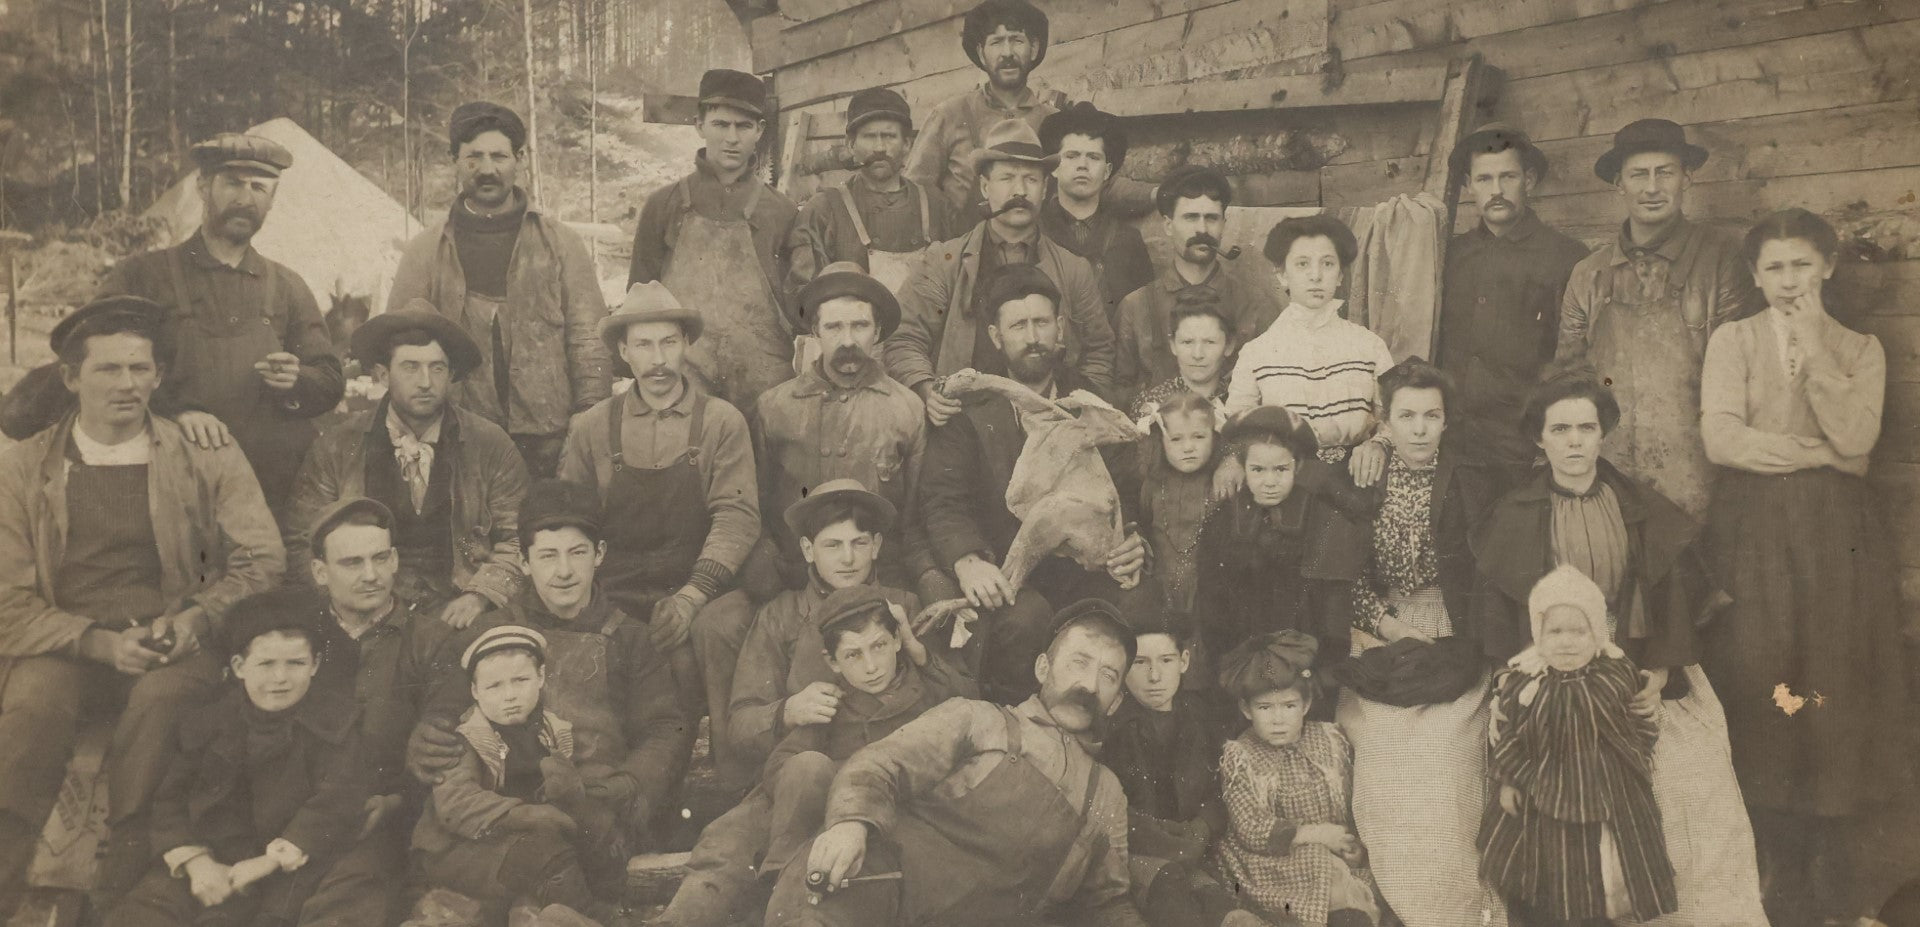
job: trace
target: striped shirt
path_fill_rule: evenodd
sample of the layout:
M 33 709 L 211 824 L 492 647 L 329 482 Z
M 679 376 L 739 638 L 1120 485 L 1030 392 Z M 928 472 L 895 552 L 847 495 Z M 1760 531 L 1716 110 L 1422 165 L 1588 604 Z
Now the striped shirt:
M 1395 364 L 1384 340 L 1367 328 L 1339 317 L 1342 302 L 1334 300 L 1320 310 L 1310 310 L 1295 303 L 1288 305 L 1269 327 L 1240 350 L 1231 378 L 1226 410 L 1233 415 L 1261 405 L 1283 405 L 1307 419 L 1322 447 L 1350 447 L 1369 437 L 1374 430 L 1377 377 Z

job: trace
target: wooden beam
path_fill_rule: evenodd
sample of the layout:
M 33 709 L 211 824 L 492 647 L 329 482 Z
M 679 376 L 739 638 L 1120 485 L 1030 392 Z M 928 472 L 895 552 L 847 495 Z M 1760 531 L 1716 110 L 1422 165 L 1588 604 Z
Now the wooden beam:
M 1447 169 L 1448 158 L 1453 149 L 1478 123 L 1486 68 L 1481 56 L 1474 54 L 1454 63 L 1450 68 L 1435 134 L 1429 149 L 1423 190 L 1445 199 L 1451 199 L 1455 192 L 1452 178 Z
M 698 97 L 648 92 L 642 94 L 641 118 L 642 122 L 687 125 L 696 124 L 698 116 Z
M 1406 69 L 1389 69 L 1367 74 L 1351 75 L 1331 88 L 1324 75 L 1303 75 L 1251 80 L 1220 79 L 1153 87 L 1122 89 L 1095 93 L 1091 99 L 1100 109 L 1124 116 L 1159 115 L 1177 113 L 1433 102 L 1441 99 L 1447 71 L 1437 66 Z

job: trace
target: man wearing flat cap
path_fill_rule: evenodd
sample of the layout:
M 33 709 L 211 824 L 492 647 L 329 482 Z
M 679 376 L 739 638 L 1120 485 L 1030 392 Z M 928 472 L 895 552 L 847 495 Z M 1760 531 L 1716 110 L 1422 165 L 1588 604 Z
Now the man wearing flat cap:
M 296 471 L 317 430 L 311 420 L 332 410 L 345 392 L 341 364 L 312 291 L 295 271 L 263 256 L 249 244 L 270 213 L 281 173 L 293 166 L 290 152 L 264 137 L 228 133 L 197 144 L 191 149 L 205 218 L 199 230 L 178 245 L 130 257 L 117 264 L 101 287 L 101 295 L 135 294 L 167 307 L 168 336 L 176 351 L 167 376 L 153 396 L 153 409 L 174 418 L 193 442 L 209 450 L 236 441 L 250 463 L 274 514 L 283 516 Z
M 1041 234 L 1092 264 L 1099 281 L 1108 323 L 1117 329 L 1119 301 L 1152 279 L 1154 266 L 1143 238 L 1107 196 L 1125 160 L 1129 140 L 1117 119 L 1083 101 L 1044 117 L 1038 130 L 1043 152 L 1058 159 L 1053 175 L 1055 193 L 1040 207 Z
M 1470 230 L 1454 237 L 1447 250 L 1435 362 L 1459 384 L 1458 409 L 1449 409 L 1449 430 L 1465 458 L 1496 467 L 1509 486 L 1522 482 L 1539 452 L 1534 442 L 1521 433 L 1519 422 L 1527 394 L 1553 356 L 1559 333 L 1561 303 L 1572 268 L 1588 253 L 1583 244 L 1542 222 L 1529 203 L 1550 169 L 1548 159 L 1520 129 L 1501 123 L 1489 123 L 1463 138 L 1448 157 L 1451 177 L 1474 203 L 1480 222 Z
M 395 594 L 409 606 L 434 613 L 454 628 L 466 627 L 482 612 L 509 602 L 522 582 L 514 520 L 528 486 L 528 467 L 503 428 L 452 400 L 456 385 L 481 366 L 481 351 L 460 325 L 420 299 L 403 308 L 378 315 L 354 331 L 352 353 L 388 392 L 373 410 L 354 414 L 325 432 L 309 453 L 297 480 L 287 543 L 296 562 L 305 561 L 313 546 L 305 531 L 324 509 L 344 499 L 367 496 L 383 505 L 392 516 L 391 536 L 398 561 Z
M 769 906 L 768 925 L 839 925 L 946 923 L 986 924 L 1070 922 L 1131 927 L 1145 924 L 1129 897 L 1127 802 L 1118 780 L 1094 756 L 1134 656 L 1135 639 L 1115 605 L 1097 599 L 1074 604 L 1055 617 L 1051 641 L 1031 664 L 1040 692 L 1011 708 L 964 698 L 950 699 L 850 757 L 833 779 L 826 806 L 826 829 L 782 871 Z
M 478 347 L 477 364 L 455 391 L 461 408 L 506 430 L 534 477 L 553 476 L 569 418 L 610 394 L 609 358 L 595 326 L 606 310 L 592 253 L 577 233 L 530 201 L 517 179 L 527 143 L 526 126 L 514 111 L 483 100 L 457 106 L 450 119 L 448 145 L 460 191 L 445 217 L 415 236 L 404 248 L 387 304 L 388 312 L 421 299 L 458 324 Z
M 1116 380 L 1130 396 L 1175 379 L 1225 399 L 1226 374 L 1231 371 L 1235 349 L 1262 333 L 1282 311 L 1269 286 L 1250 286 L 1223 261 L 1223 240 L 1233 190 L 1224 174 L 1211 167 L 1188 164 L 1174 170 L 1160 184 L 1154 197 L 1174 259 L 1165 270 L 1121 300 L 1116 323 L 1117 355 Z M 1188 333 L 1178 331 L 1181 321 L 1206 305 L 1227 325 L 1216 334 L 1210 325 L 1198 322 Z
M 886 342 L 885 359 L 891 376 L 921 395 L 929 421 L 937 427 L 959 411 L 959 404 L 933 390 L 933 379 L 967 368 L 1002 374 L 1007 368 L 987 332 L 992 320 L 985 304 L 985 287 L 1003 266 L 1024 265 L 1038 267 L 1055 288 L 1067 364 L 1099 393 L 1113 385 L 1114 337 L 1106 316 L 1097 275 L 1089 262 L 1040 234 L 1039 215 L 1048 175 L 1059 159 L 1044 152 L 1036 131 L 1024 121 L 1009 118 L 992 128 L 973 158 L 978 174 L 978 189 L 995 215 L 976 224 L 967 234 L 932 247 L 900 295 L 902 317 L 899 331 Z
M 1617 131 L 1613 146 L 1595 161 L 1595 175 L 1618 189 L 1628 212 L 1617 237 L 1579 262 L 1573 269 L 1562 302 L 1556 359 L 1586 366 L 1611 385 L 1623 413 L 1602 447 L 1603 455 L 1627 474 L 1645 481 L 1698 519 L 1706 513 L 1712 473 L 1699 428 L 1700 380 L 1705 349 L 1712 331 L 1759 302 L 1736 233 L 1688 220 L 1683 209 L 1693 173 L 1708 160 L 1708 150 L 1688 141 L 1682 127 L 1665 119 L 1641 119 Z
M 76 397 L 75 409 L 53 426 L 0 452 L 0 917 L 13 911 L 39 835 L 59 792 L 87 704 L 103 704 L 118 714 L 107 762 L 112 836 L 100 884 L 110 895 L 126 890 L 150 862 L 147 808 L 162 775 L 175 728 L 183 716 L 214 693 L 222 668 L 207 650 L 235 601 L 278 583 L 285 560 L 280 536 L 247 460 L 234 444 L 205 449 L 191 441 L 185 428 L 148 410 L 149 398 L 173 369 L 166 309 L 138 296 L 98 298 L 56 324 L 51 339 L 65 387 Z
M 901 167 L 914 134 L 911 112 L 906 100 L 890 88 L 873 88 L 856 92 L 848 102 L 846 144 L 856 171 L 840 185 L 823 187 L 803 204 L 788 236 L 788 286 L 798 292 L 829 264 L 851 263 L 878 279 L 890 292 L 898 293 L 927 247 L 959 233 L 951 205 L 944 195 L 903 177 Z M 811 319 L 802 306 L 802 320 Z
M 716 396 L 747 412 L 760 394 L 792 374 L 793 338 L 805 328 L 785 302 L 782 272 L 786 238 L 797 212 L 787 199 L 760 179 L 759 147 L 771 109 L 765 84 L 751 74 L 718 68 L 705 73 L 700 80 L 698 129 L 705 146 L 696 154 L 693 172 L 647 196 L 639 216 L 627 284 L 662 281 L 681 303 L 706 317 L 704 341 L 690 346 L 689 361 L 714 388 Z
M 611 600 L 651 629 L 653 645 L 668 658 L 686 715 L 695 722 L 703 712 L 711 715 L 713 731 L 725 731 L 735 658 L 752 618 L 752 606 L 735 579 L 761 534 L 759 491 L 751 437 L 744 415 L 726 400 L 706 393 L 685 371 L 688 349 L 708 337 L 702 314 L 680 303 L 665 285 L 655 282 L 633 285 L 619 310 L 601 322 L 601 333 L 623 374 L 631 371 L 635 386 L 574 417 L 560 468 L 561 478 L 596 489 L 602 507 L 608 553 L 599 577 Z M 723 775 L 741 777 L 723 737 L 714 740 L 714 758 Z
M 850 263 L 831 264 L 800 292 L 800 303 L 820 345 L 820 355 L 794 378 L 764 393 L 752 420 L 763 512 L 781 512 L 830 480 L 853 479 L 883 496 L 898 511 L 907 512 L 925 446 L 926 420 L 919 396 L 889 376 L 880 360 L 880 346 L 899 325 L 899 304 L 882 282 Z M 887 584 L 910 590 L 933 565 L 919 539 L 893 535 L 894 546 L 882 554 L 880 572 Z M 798 541 L 782 524 L 770 524 L 755 559 L 778 562 L 782 589 L 797 587 L 807 581 Z

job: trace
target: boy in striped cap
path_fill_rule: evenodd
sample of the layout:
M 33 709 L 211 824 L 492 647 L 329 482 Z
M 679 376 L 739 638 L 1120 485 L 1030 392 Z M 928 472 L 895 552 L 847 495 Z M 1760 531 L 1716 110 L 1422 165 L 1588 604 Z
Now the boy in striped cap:
M 574 764 L 574 725 L 546 706 L 547 640 L 541 632 L 521 625 L 499 625 L 479 634 L 464 651 L 460 662 L 469 679 L 474 700 L 456 728 L 466 747 L 460 762 L 434 785 L 431 803 L 415 829 L 414 847 L 421 851 L 427 881 L 499 907 L 527 900 L 538 906 L 561 905 L 606 924 L 622 923 L 617 903 L 600 901 L 590 886 L 588 868 L 598 877 L 620 858 L 611 810 L 587 796 L 586 782 L 614 775 L 612 766 L 602 763 Z

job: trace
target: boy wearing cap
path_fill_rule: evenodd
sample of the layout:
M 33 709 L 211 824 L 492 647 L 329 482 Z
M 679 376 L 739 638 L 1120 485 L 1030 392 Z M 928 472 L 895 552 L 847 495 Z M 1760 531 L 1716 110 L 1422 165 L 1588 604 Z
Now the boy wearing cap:
M 710 342 L 694 350 L 690 358 L 722 398 L 746 409 L 765 390 L 790 376 L 794 336 L 804 328 L 785 303 L 781 271 L 787 233 L 797 213 L 794 205 L 760 179 L 759 149 L 770 107 L 765 85 L 752 74 L 717 68 L 700 78 L 698 130 L 705 145 L 695 156 L 695 171 L 647 196 L 638 219 L 627 285 L 661 281 L 680 301 L 706 317 Z
M 379 501 L 391 515 L 392 540 L 399 560 L 395 594 L 411 607 L 436 612 L 447 625 L 463 629 L 485 610 L 507 603 L 522 582 L 514 520 L 529 481 L 525 461 L 503 428 L 451 398 L 454 388 L 482 365 L 482 353 L 463 328 L 419 299 L 405 308 L 381 314 L 354 331 L 353 352 L 388 392 L 374 409 L 354 414 L 328 430 L 314 445 L 300 471 L 286 538 L 295 561 L 303 560 L 309 544 L 305 529 L 323 509 L 341 500 L 365 496 Z
M 1045 153 L 1059 157 L 1054 173 L 1054 192 L 1041 207 L 1039 218 L 1042 235 L 1090 262 L 1099 280 L 1107 321 L 1118 331 L 1118 307 L 1122 299 L 1153 279 L 1153 261 L 1139 232 L 1109 197 L 1126 157 L 1128 138 L 1116 118 L 1083 101 L 1044 117 L 1037 130 Z
M 433 786 L 431 803 L 414 830 L 414 847 L 422 852 L 426 881 L 501 907 L 526 898 L 539 907 L 560 904 L 605 924 L 620 915 L 617 906 L 599 901 L 590 887 L 589 868 L 598 883 L 625 858 L 619 852 L 619 835 L 609 831 L 611 811 L 586 793 L 589 782 L 599 791 L 615 770 L 604 762 L 576 762 L 574 724 L 551 708 L 546 693 L 548 651 L 546 637 L 532 628 L 505 624 L 488 629 L 468 646 L 460 659 L 475 703 L 461 717 L 457 731 L 465 745 L 461 760 Z
M 902 317 L 898 332 L 887 341 L 884 358 L 893 377 L 922 396 L 930 423 L 939 427 L 959 411 L 959 403 L 934 390 L 934 379 L 967 368 L 1002 374 L 1007 368 L 988 331 L 993 322 L 986 292 L 1003 268 L 1026 265 L 1039 268 L 1057 292 L 1055 302 L 1065 323 L 1061 330 L 1068 364 L 1098 392 L 1105 393 L 1113 383 L 1114 343 L 1097 276 L 1088 261 L 1040 234 L 1039 212 L 1046 193 L 1047 177 L 1060 159 L 1044 152 L 1033 126 L 1010 118 L 992 127 L 972 159 L 978 172 L 978 187 L 992 214 L 964 235 L 931 248 L 900 294 Z
M 292 167 L 292 155 L 280 144 L 259 136 L 225 133 L 192 147 L 205 219 L 200 229 L 176 246 L 129 257 L 115 266 L 101 286 L 100 295 L 136 295 L 166 306 L 168 335 L 176 350 L 167 377 L 153 395 L 153 408 L 176 419 L 189 438 L 205 450 L 236 442 L 248 459 L 275 517 L 283 515 L 297 470 L 317 431 L 311 420 L 332 410 L 345 392 L 341 364 L 312 291 L 296 272 L 259 254 L 250 244 L 271 211 L 280 173 Z
M 545 213 L 516 182 L 528 139 L 525 125 L 514 111 L 486 101 L 472 101 L 455 108 L 449 123 L 449 150 L 461 190 L 445 217 L 407 242 L 389 294 L 388 312 L 421 299 L 458 324 L 478 348 L 473 374 L 456 388 L 461 405 L 506 430 L 525 459 L 527 471 L 540 478 L 553 476 L 570 416 L 610 395 L 609 357 L 594 326 L 606 311 L 592 255 L 580 235 Z
M 1689 220 L 1682 211 L 1693 173 L 1709 158 L 1707 150 L 1688 141 L 1681 126 L 1665 119 L 1643 119 L 1623 127 L 1594 165 L 1595 175 L 1618 190 L 1628 211 L 1619 236 L 1577 263 L 1567 284 L 1561 309 L 1556 360 L 1586 365 L 1611 384 L 1623 414 L 1602 447 L 1605 458 L 1679 504 L 1696 520 L 1706 514 L 1712 471 L 1699 430 L 1700 380 L 1706 346 L 1713 331 L 1758 300 L 1735 233 Z
M 387 923 L 399 856 L 386 842 L 358 840 L 368 792 L 368 766 L 357 731 L 357 710 L 349 693 L 316 684 L 318 630 L 306 591 L 282 587 L 241 600 L 223 634 L 228 667 L 236 681 L 218 700 L 182 722 L 167 774 L 154 798 L 153 841 L 160 863 L 104 920 L 111 927 L 167 927 L 171 925 L 231 925 L 235 927 Z
M 12 911 L 43 824 L 54 805 L 88 704 L 104 703 L 119 714 L 109 754 L 111 846 L 106 855 L 102 888 L 119 893 L 136 880 L 148 861 L 146 810 L 162 775 L 170 739 L 183 715 L 214 692 L 221 668 L 204 649 L 237 600 L 277 583 L 285 561 L 280 536 L 246 459 L 236 446 L 206 449 L 194 444 L 183 427 L 148 411 L 148 399 L 173 366 L 164 307 L 136 296 L 96 299 L 56 324 L 51 339 L 66 389 L 75 396 L 75 409 L 55 425 L 0 452 L 0 916 Z
M 846 157 L 855 166 L 852 175 L 840 185 L 820 188 L 802 205 L 788 235 L 789 261 L 787 279 L 790 290 L 799 291 L 829 264 L 851 262 L 881 281 L 888 290 L 897 293 L 928 246 L 958 234 L 950 202 L 944 195 L 905 178 L 900 172 L 914 133 L 911 111 L 905 99 L 889 88 L 871 88 L 854 93 L 847 104 Z
M 1211 167 L 1188 165 L 1171 172 L 1155 191 L 1155 200 L 1174 259 L 1156 278 L 1125 296 L 1118 309 L 1116 379 L 1122 389 L 1134 394 L 1181 376 L 1193 384 L 1200 370 L 1217 365 L 1218 391 L 1223 397 L 1234 350 L 1259 335 L 1279 316 L 1281 308 L 1268 286 L 1249 286 L 1222 260 L 1223 240 L 1233 190 L 1224 175 Z M 1209 304 L 1229 325 L 1218 343 L 1200 346 L 1193 342 L 1212 340 L 1203 325 L 1184 337 L 1176 327 L 1194 308 Z
M 1531 198 L 1549 172 L 1549 160 L 1520 129 L 1501 123 L 1489 123 L 1462 139 L 1448 158 L 1453 181 L 1473 200 L 1480 222 L 1448 245 L 1435 362 L 1459 384 L 1458 409 L 1449 409 L 1449 425 L 1464 456 L 1500 467 L 1511 484 L 1522 482 L 1538 455 L 1538 448 L 1521 433 L 1519 422 L 1526 395 L 1552 357 L 1558 335 L 1561 303 L 1573 267 L 1588 254 L 1584 244 L 1545 224 L 1530 207 Z

